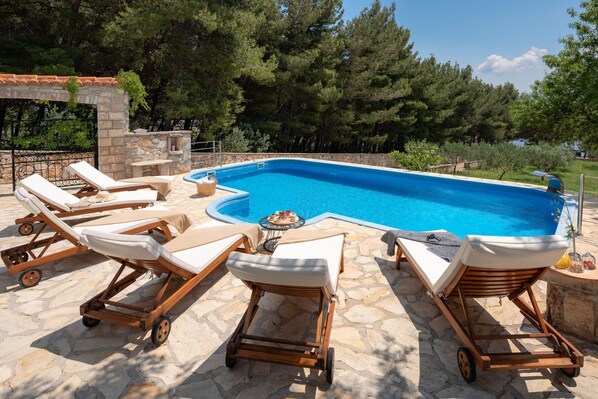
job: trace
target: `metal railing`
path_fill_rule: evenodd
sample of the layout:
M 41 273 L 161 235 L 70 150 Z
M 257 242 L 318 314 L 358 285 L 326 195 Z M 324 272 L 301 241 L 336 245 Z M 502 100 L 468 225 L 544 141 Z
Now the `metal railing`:
M 584 197 L 586 193 L 591 194 L 598 197 L 598 191 L 589 191 L 585 189 L 585 179 L 593 179 L 598 180 L 598 176 L 587 176 L 583 174 L 580 174 L 579 186 L 578 199 L 578 208 L 577 233 L 580 234 L 582 233 L 583 216 L 584 202 Z
M 222 166 L 222 141 L 199 141 L 191 143 L 191 159 L 192 169 L 196 169 L 210 167 Z
M 16 188 L 16 185 L 19 181 L 36 173 L 41 175 L 49 181 L 60 187 L 69 187 L 83 184 L 83 181 L 74 175 L 67 171 L 67 167 L 72 163 L 81 161 L 85 161 L 92 165 L 97 167 L 98 163 L 98 153 L 96 148 L 89 150 L 48 151 L 38 150 L 19 150 L 13 148 L 11 152 L 12 158 L 12 180 L 13 192 Z

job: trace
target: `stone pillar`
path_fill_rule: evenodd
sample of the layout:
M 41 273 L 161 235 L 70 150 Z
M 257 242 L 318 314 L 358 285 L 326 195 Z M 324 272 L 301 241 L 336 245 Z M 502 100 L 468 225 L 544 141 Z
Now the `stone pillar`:
M 124 137 L 129 127 L 128 96 L 120 90 L 117 91 L 113 90 L 110 92 L 104 92 L 99 95 L 97 104 L 98 126 L 97 138 L 98 140 L 98 158 L 99 170 L 117 180 L 125 178 L 125 160 Z

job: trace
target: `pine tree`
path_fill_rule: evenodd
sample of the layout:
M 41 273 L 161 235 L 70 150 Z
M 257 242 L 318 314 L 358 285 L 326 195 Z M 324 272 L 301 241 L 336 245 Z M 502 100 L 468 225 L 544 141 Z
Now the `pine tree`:
M 269 22 L 272 32 L 263 43 L 278 61 L 278 68 L 275 72 L 275 80 L 273 84 L 257 85 L 253 82 L 245 86 L 247 91 L 247 107 L 242 119 L 270 135 L 275 146 L 280 151 L 299 151 L 314 150 L 319 128 L 326 124 L 324 116 L 340 97 L 337 85 L 337 75 L 336 71 L 342 49 L 342 42 L 337 38 L 341 22 L 341 0 L 279 0 L 280 15 Z
M 411 92 L 411 81 L 415 57 L 409 40 L 410 34 L 408 30 L 398 26 L 394 18 L 396 6 L 384 7 L 376 0 L 369 9 L 363 10 L 359 16 L 349 22 L 345 30 L 346 46 L 342 67 L 344 96 L 343 104 L 352 116 L 350 123 L 352 133 L 354 137 L 353 148 L 360 151 L 380 151 L 388 141 L 394 146 L 397 136 L 414 123 L 413 110 L 404 108 L 406 98 Z
M 195 120 L 201 132 L 211 134 L 228 130 L 235 121 L 238 113 L 242 111 L 243 91 L 236 81 L 243 76 L 248 76 L 258 81 L 266 81 L 273 78 L 272 71 L 276 66 L 275 59 L 264 59 L 264 50 L 255 41 L 255 33 L 259 28 L 269 1 L 249 0 L 216 2 L 204 0 L 180 0 L 176 1 L 144 0 L 134 2 L 107 26 L 104 44 L 115 48 L 121 56 L 122 62 L 138 71 L 148 88 L 151 110 L 147 122 L 159 129 L 171 129 L 178 121 L 185 120 L 185 127 L 190 127 L 190 121 Z

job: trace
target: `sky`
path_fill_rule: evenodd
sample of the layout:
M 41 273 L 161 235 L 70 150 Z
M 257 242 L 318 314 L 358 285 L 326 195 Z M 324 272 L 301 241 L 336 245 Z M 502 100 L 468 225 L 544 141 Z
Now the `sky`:
M 511 82 L 521 91 L 528 92 L 533 81 L 542 79 L 548 69 L 542 60 L 542 56 L 548 54 L 556 54 L 563 48 L 558 39 L 572 33 L 569 24 L 572 20 L 567 12 L 568 8 L 580 6 L 578 0 L 396 0 L 396 22 L 410 30 L 414 49 L 422 58 L 434 55 L 439 62 L 457 62 L 460 66 L 471 65 L 476 76 L 487 83 L 497 84 Z M 362 9 L 370 6 L 374 0 L 344 0 L 344 19 L 349 20 L 358 15 Z M 393 0 L 381 0 L 382 5 L 390 6 Z

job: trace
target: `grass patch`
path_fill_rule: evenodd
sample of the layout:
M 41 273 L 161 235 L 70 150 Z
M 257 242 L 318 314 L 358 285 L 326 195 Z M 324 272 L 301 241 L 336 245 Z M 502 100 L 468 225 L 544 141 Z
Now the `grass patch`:
M 579 191 L 579 178 L 580 174 L 598 177 L 598 162 L 575 160 L 568 167 L 555 169 L 552 173 L 557 174 L 563 181 L 565 185 L 565 189 L 569 191 Z M 530 166 L 518 172 L 507 172 L 501 181 L 508 181 L 540 185 L 545 185 L 547 184 L 538 177 L 529 174 L 536 169 Z M 499 172 L 491 170 L 467 169 L 461 172 L 457 172 L 457 175 L 487 179 L 498 180 Z M 585 189 L 587 194 L 591 196 L 598 196 L 598 179 L 585 179 Z

